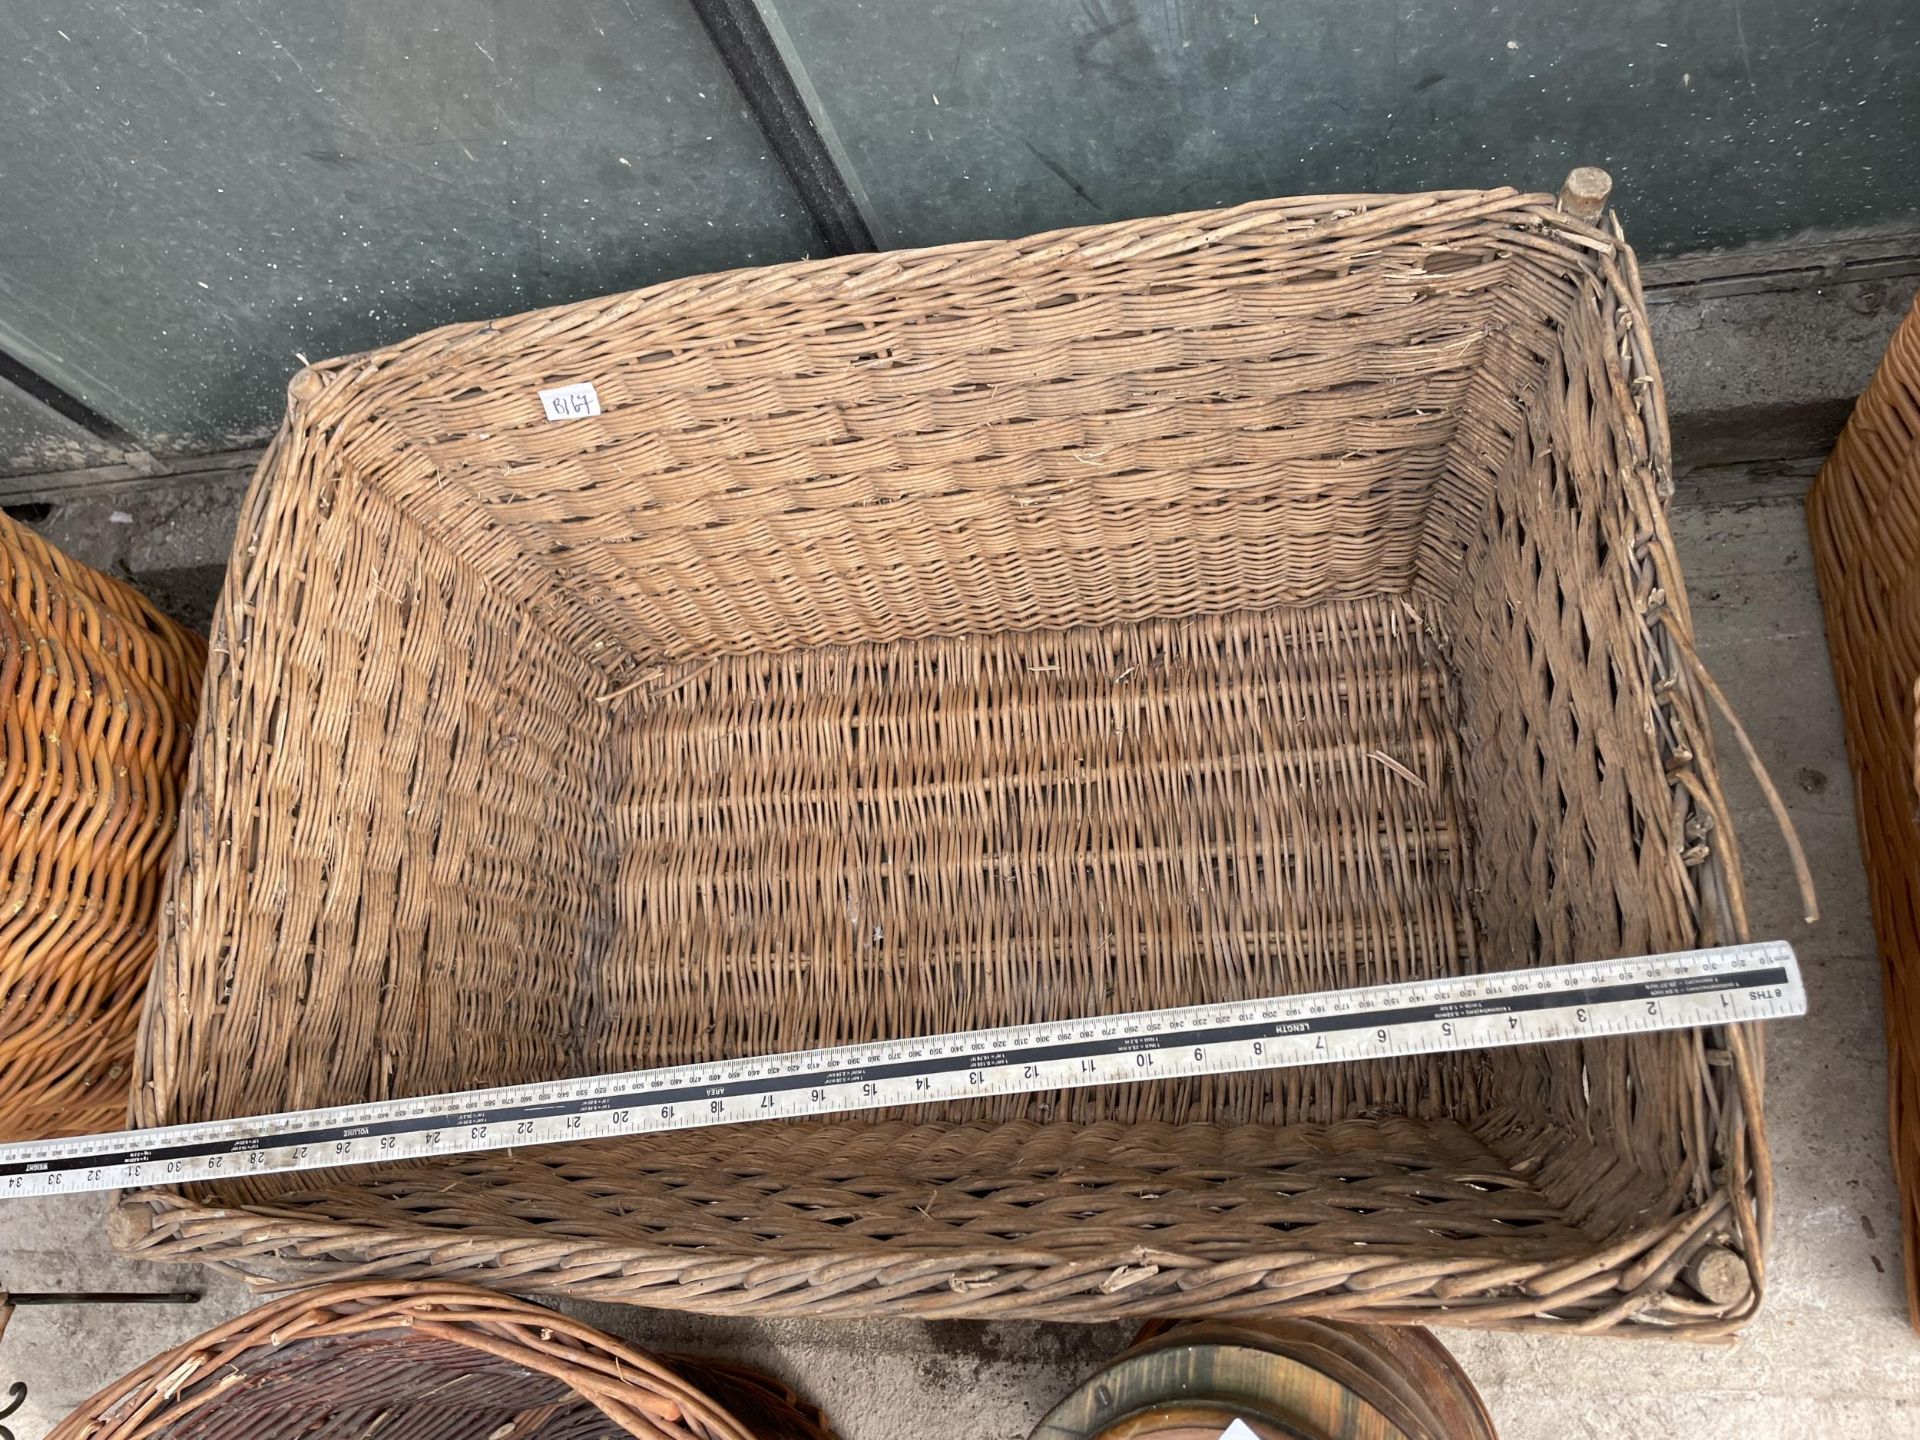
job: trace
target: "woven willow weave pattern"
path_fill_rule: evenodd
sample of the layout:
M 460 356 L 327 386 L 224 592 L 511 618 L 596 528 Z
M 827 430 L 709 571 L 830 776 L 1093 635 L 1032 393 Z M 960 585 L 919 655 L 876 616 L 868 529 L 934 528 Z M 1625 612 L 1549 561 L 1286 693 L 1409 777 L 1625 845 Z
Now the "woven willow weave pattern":
M 1737 879 L 1699 702 L 1681 662 L 1687 612 L 1665 522 L 1665 421 L 1629 251 L 1540 197 L 1496 191 L 1283 201 L 1033 238 L 744 271 L 423 337 L 304 373 L 241 522 L 159 988 L 144 1031 L 142 1119 L 183 1120 L 1036 1018 L 1672 949 L 1742 935 Z M 1705 1248 L 1731 1245 L 1759 1280 L 1769 1202 L 1752 1041 L 1730 1032 L 1046 1094 L 847 1121 L 708 1132 L 129 1196 L 117 1234 L 137 1254 L 324 1272 L 348 1265 L 720 1312 L 1100 1317 L 1335 1310 L 1369 1318 L 1722 1334 L 1758 1302 L 1701 1299 L 1680 1276 Z M 551 424 L 536 391 L 589 379 L 605 413 Z
M 645 1354 L 564 1315 L 474 1287 L 443 1283 L 347 1282 L 297 1292 L 241 1316 L 154 1359 L 88 1400 L 52 1430 L 49 1440 L 308 1440 L 313 1437 L 389 1435 L 418 1440 L 833 1440 L 821 1413 L 778 1382 L 726 1364 Z
M 1904 320 L 1808 496 L 1808 515 L 1838 689 L 1845 714 L 1858 817 L 1884 971 L 1893 1159 L 1902 1197 L 1904 1250 L 1911 1319 L 1920 1330 L 1920 795 L 1916 786 L 1916 746 L 1920 744 L 1920 308 L 1918 304 Z
M 206 652 L 205 641 L 171 621 L 131 588 L 73 560 L 12 519 L 0 517 L 0 885 L 0 1139 L 20 1140 L 115 1129 L 124 1124 L 136 1029 L 152 965 L 160 891 L 185 775 Z

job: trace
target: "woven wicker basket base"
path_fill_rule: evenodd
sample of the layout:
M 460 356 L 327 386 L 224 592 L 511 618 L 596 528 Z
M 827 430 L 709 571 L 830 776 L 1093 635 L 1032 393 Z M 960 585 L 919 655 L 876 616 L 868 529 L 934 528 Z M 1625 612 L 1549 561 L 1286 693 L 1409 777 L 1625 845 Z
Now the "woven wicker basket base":
M 719 659 L 623 697 L 632 717 L 613 945 L 597 969 L 585 1052 L 624 1067 L 692 1061 L 713 1054 L 712 1016 L 725 1016 L 728 1053 L 773 1053 L 818 1045 L 1458 973 L 1472 963 L 1455 718 L 1431 619 L 1397 598 L 1249 614 Z M 1346 1073 L 1252 1074 L 1185 1083 L 1175 1092 L 1118 1086 L 963 1105 L 954 1117 L 1337 1122 L 1362 1103 L 1374 1114 L 1462 1109 L 1463 1061 L 1453 1056 Z

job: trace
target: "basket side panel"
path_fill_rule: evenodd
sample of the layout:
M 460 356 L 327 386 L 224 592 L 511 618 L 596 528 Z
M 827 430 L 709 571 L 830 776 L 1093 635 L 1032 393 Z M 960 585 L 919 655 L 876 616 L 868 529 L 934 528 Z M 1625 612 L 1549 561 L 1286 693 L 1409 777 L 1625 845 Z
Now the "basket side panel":
M 1671 481 L 1638 392 L 1655 382 L 1638 361 L 1646 323 L 1633 285 L 1609 258 L 1577 276 L 1555 348 L 1525 396 L 1476 532 L 1465 549 L 1455 635 L 1488 967 L 1548 965 L 1678 949 L 1743 938 L 1736 909 L 1737 861 L 1714 774 L 1710 736 L 1683 657 L 1691 651 L 1682 583 L 1664 513 Z M 1713 1214 L 1735 1229 L 1725 1166 L 1747 1185 L 1747 1124 L 1732 1066 L 1709 1067 L 1699 1034 L 1678 1032 L 1504 1053 L 1494 1062 L 1502 1101 L 1480 1127 L 1599 1237 L 1640 1235 L 1649 1250 L 1682 1230 L 1706 1244 Z M 1669 1279 L 1641 1274 L 1657 1291 Z
M 1326 203 L 1308 220 L 1288 201 L 1020 241 L 873 257 L 831 286 L 819 266 L 786 266 L 501 322 L 485 335 L 405 347 L 347 386 L 377 388 L 379 440 L 355 453 L 388 493 L 473 557 L 505 538 L 552 577 L 598 636 L 647 661 L 923 637 L 1183 617 L 1400 591 L 1412 585 L 1446 451 L 1487 338 L 1489 305 L 1508 280 L 1515 229 L 1532 220 L 1516 196 L 1494 194 Z M 581 379 L 596 385 L 602 413 L 551 423 L 538 389 Z
M 753 1436 L 831 1440 L 824 1416 L 785 1387 L 744 1370 L 719 1367 L 728 1395 L 719 1399 L 701 1389 L 706 1371 L 655 1358 L 568 1317 L 510 1297 L 451 1282 L 397 1282 L 365 1279 L 315 1287 L 265 1304 L 155 1358 L 90 1398 L 53 1429 L 51 1440 L 358 1440 L 375 1434 L 417 1440 L 523 1437 L 527 1440 L 609 1440 L 629 1436 L 663 1440 L 749 1440 Z M 744 1413 L 766 1428 L 749 1428 L 729 1408 L 734 1392 L 754 1402 Z
M 605 679 L 522 613 L 500 604 L 481 579 L 337 461 L 296 416 L 268 455 L 251 493 L 217 617 L 213 661 L 154 998 L 143 1034 L 143 1123 L 184 1121 L 574 1073 L 578 972 L 604 938 L 605 844 L 601 767 Z
M 1647 495 L 1634 494 L 1634 457 L 1613 413 L 1606 318 L 1591 290 L 1569 316 L 1560 347 L 1544 367 L 1489 490 L 1491 496 L 1463 560 L 1455 639 L 1475 810 L 1491 967 L 1554 964 L 1696 944 L 1702 931 L 1661 747 L 1648 741 L 1658 675 L 1649 655 L 1639 537 L 1651 530 Z
M 384 1169 L 377 1187 L 352 1171 L 294 1177 L 290 1191 L 262 1213 L 206 1210 L 156 1192 L 134 1197 L 144 1257 L 228 1257 L 251 1269 L 269 1246 L 282 1251 L 272 1273 L 332 1271 L 347 1263 L 394 1275 L 461 1275 L 490 1285 L 723 1314 L 990 1316 L 1083 1320 L 1164 1314 L 1282 1313 L 1369 1295 L 1368 1308 L 1427 1307 L 1442 1319 L 1455 1299 L 1481 1289 L 1505 1303 L 1516 1281 L 1581 1263 L 1594 1247 L 1557 1204 L 1456 1123 L 1392 1119 L 1325 1126 L 1008 1123 L 811 1122 L 710 1130 Z
M 294 1339 L 278 1346 L 260 1345 L 243 1360 L 247 1383 L 192 1408 L 184 1406 L 157 1431 L 162 1440 L 226 1440 L 242 1434 L 258 1440 L 343 1440 L 394 1430 L 414 1440 L 459 1440 L 488 1435 L 528 1412 L 565 1412 L 570 1418 L 583 1410 L 591 1425 L 577 1434 L 612 1439 L 625 1433 L 555 1378 L 458 1342 L 391 1330 L 336 1338 Z

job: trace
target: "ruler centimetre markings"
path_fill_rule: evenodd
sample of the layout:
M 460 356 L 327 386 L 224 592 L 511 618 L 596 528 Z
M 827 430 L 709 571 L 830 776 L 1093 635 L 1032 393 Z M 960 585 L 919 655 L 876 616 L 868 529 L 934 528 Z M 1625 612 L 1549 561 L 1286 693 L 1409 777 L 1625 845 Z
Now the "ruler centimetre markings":
M 957 1099 L 1711 1026 L 1804 1015 L 1807 1003 L 1795 955 L 1785 942 L 1771 941 L 1662 955 L 990 1029 L 110 1134 L 0 1146 L 0 1199 L 65 1194 L 382 1162 L 763 1120 L 802 1118 Z

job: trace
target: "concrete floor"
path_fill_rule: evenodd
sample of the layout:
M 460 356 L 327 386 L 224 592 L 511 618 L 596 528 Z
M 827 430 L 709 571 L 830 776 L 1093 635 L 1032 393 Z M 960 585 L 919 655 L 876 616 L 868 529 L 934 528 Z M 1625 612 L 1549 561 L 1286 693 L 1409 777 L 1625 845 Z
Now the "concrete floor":
M 1723 773 L 1736 804 L 1757 935 L 1792 938 L 1803 957 L 1813 1014 L 1770 1035 L 1768 1108 L 1780 1200 L 1768 1308 L 1738 1343 L 1722 1347 L 1441 1332 L 1483 1390 L 1506 1440 L 1724 1435 L 1902 1437 L 1920 1433 L 1920 1340 L 1907 1328 L 1887 1145 L 1879 972 L 1853 825 L 1851 793 L 1800 502 L 1810 466 L 1786 464 L 1699 475 L 1685 487 L 1675 517 L 1704 658 L 1730 695 L 1792 805 L 1817 874 L 1825 918 L 1814 928 L 1803 925 L 1782 844 L 1730 741 L 1722 742 Z M 1126 1327 L 893 1323 L 722 1322 L 616 1307 L 582 1307 L 595 1322 L 649 1345 L 729 1354 L 784 1375 L 830 1408 L 847 1440 L 1022 1437 L 1046 1407 L 1125 1344 Z M 113 1257 L 104 1243 L 102 1196 L 0 1205 L 0 1275 L 12 1290 L 205 1286 L 205 1299 L 194 1307 L 21 1310 L 0 1349 L 0 1384 L 25 1379 L 30 1398 L 6 1424 L 30 1440 L 92 1392 L 151 1354 L 200 1332 L 252 1303 L 241 1285 L 188 1269 L 133 1265 Z M 128 544 L 71 512 L 52 527 L 77 550 L 85 532 Z

